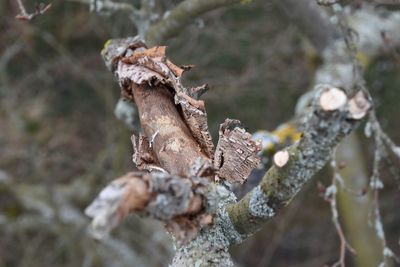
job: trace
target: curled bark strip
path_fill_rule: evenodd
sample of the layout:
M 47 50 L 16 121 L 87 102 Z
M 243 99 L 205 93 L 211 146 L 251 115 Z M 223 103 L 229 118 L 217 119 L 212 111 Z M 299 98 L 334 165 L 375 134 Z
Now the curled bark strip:
M 203 207 L 203 196 L 205 193 L 207 182 L 202 178 L 187 179 L 162 173 L 155 173 L 131 172 L 115 180 L 100 192 L 98 196 L 85 211 L 86 215 L 93 218 L 92 225 L 92 232 L 95 237 L 100 239 L 105 236 L 114 228 L 129 214 L 135 212 L 145 213 L 150 217 L 169 222 L 180 216 L 190 215 L 190 217 L 186 216 L 192 225 L 196 225 L 197 228 L 204 225 L 204 214 L 199 214 Z M 179 233 L 179 236 L 187 237 L 192 236 L 187 233 Z M 184 226 L 182 231 L 185 231 Z
M 208 128 L 206 114 L 203 101 L 198 100 L 189 95 L 189 91 L 196 95 L 205 91 L 206 85 L 193 90 L 188 90 L 181 85 L 180 80 L 182 73 L 187 69 L 178 67 L 166 58 L 165 53 L 166 46 L 159 46 L 147 49 L 138 38 L 128 38 L 127 42 L 120 41 L 108 44 L 102 55 L 116 68 L 111 68 L 115 73 L 122 88 L 122 93 L 124 97 L 134 100 L 138 108 L 142 128 L 145 136 L 151 142 L 154 157 L 161 167 L 171 174 L 178 175 L 182 177 L 199 176 L 208 176 L 213 177 L 213 167 L 212 160 L 214 148 Z M 108 49 L 115 49 L 115 46 L 119 47 L 121 53 L 107 52 Z M 138 155 L 134 155 L 135 161 L 139 165 L 143 162 Z M 201 162 L 204 166 L 197 166 Z M 134 42 L 129 45 L 129 41 Z
M 204 105 L 204 101 L 196 100 L 185 94 L 180 92 L 175 95 L 175 103 L 180 104 L 184 118 L 193 136 L 199 144 L 202 149 L 209 158 L 212 158 L 214 154 L 214 145 L 212 141 L 212 138 L 209 132 L 207 118 L 207 114 Z
M 245 182 L 248 176 L 253 169 L 258 166 L 260 160 L 257 154 L 261 149 L 261 143 L 251 139 L 251 135 L 242 128 L 240 126 L 240 121 L 228 119 L 220 126 L 219 137 L 219 141 L 216 150 L 214 160 L 214 165 L 217 170 L 217 176 L 230 182 L 239 182 L 241 183 Z
M 111 39 L 106 42 L 102 51 L 101 50 L 101 54 L 106 65 L 108 69 L 114 73 L 116 69 L 118 61 L 123 57 L 127 56 L 132 54 L 134 50 L 141 47 L 145 47 L 144 41 L 137 36 L 135 37 L 121 38 L 115 39 Z

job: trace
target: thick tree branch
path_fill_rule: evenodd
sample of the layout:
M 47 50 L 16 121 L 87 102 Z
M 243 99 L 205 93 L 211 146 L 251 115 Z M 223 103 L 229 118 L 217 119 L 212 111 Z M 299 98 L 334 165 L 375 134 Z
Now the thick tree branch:
M 178 34 L 182 29 L 188 25 L 197 17 L 209 11 L 225 6 L 236 4 L 241 2 L 243 0 L 185 0 L 179 4 L 164 18 L 154 25 L 149 28 L 145 38 L 147 43 L 151 46 L 156 45 L 163 44 L 167 39 L 172 37 Z
M 284 206 L 291 200 L 309 179 L 313 177 L 315 173 L 321 169 L 332 156 L 333 150 L 341 139 L 355 128 L 359 119 L 365 116 L 371 105 L 363 94 L 363 100 L 356 103 L 354 98 L 348 98 L 342 90 L 326 86 L 317 86 L 312 111 L 305 122 L 303 136 L 299 143 L 293 145 L 286 149 L 289 155 L 288 160 L 276 162 L 263 178 L 260 184 L 249 193 L 239 202 L 228 206 L 227 211 L 232 222 L 235 228 L 242 236 L 246 236 L 255 232 L 267 221 L 271 218 Z M 358 113 L 351 108 L 354 103 L 357 105 L 358 109 L 363 111 L 363 116 L 357 116 Z

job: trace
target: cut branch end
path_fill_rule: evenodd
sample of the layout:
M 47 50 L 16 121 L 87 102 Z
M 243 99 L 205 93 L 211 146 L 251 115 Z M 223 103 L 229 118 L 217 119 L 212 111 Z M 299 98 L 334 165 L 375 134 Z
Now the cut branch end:
M 322 109 L 326 111 L 333 111 L 338 109 L 344 105 L 346 104 L 347 98 L 346 94 L 341 90 L 337 88 L 333 87 L 328 89 L 322 93 L 319 100 L 319 104 Z
M 279 151 L 273 156 L 274 163 L 276 166 L 281 168 L 282 167 L 286 165 L 289 160 L 289 155 L 288 151 L 284 150 L 280 151 Z
M 349 104 L 349 110 L 352 117 L 352 118 L 357 120 L 363 118 L 368 112 L 371 107 L 371 103 L 370 102 L 362 91 L 360 91 L 356 93 L 354 97 L 350 99 Z

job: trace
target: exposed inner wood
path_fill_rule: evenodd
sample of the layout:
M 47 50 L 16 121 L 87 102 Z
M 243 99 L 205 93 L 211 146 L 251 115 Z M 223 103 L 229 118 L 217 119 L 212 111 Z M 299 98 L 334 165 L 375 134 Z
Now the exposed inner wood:
M 274 155 L 273 159 L 276 166 L 281 167 L 285 166 L 289 159 L 289 155 L 288 151 L 284 150 L 280 151 L 279 151 Z
M 155 154 L 161 167 L 171 174 L 186 177 L 192 176 L 192 167 L 196 161 L 201 160 L 206 165 L 212 166 L 211 161 L 202 151 L 199 145 L 195 141 L 188 128 L 181 117 L 174 102 L 173 95 L 168 89 L 163 86 L 155 86 L 151 87 L 147 85 L 137 85 L 133 83 L 131 84 L 135 102 L 137 105 L 142 128 L 145 136 L 152 141 L 152 147 Z

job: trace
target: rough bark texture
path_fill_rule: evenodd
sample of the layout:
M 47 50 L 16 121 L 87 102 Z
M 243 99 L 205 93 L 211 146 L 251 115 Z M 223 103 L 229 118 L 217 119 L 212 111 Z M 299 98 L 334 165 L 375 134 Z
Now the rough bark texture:
M 185 267 L 189 266 L 204 267 L 214 267 L 225 266 L 229 267 L 234 266 L 229 253 L 228 248 L 234 241 L 239 242 L 240 236 L 233 227 L 225 210 L 226 205 L 235 201 L 234 195 L 222 186 L 217 185 L 215 186 L 211 186 L 207 199 L 207 211 L 214 214 L 213 224 L 208 227 L 203 227 L 194 240 L 192 240 L 188 243 L 178 246 L 171 267 Z
M 239 127 L 240 121 L 227 119 L 220 127 L 219 134 L 219 140 L 214 159 L 214 164 L 217 170 L 217 176 L 230 182 L 235 182 L 244 183 L 252 170 L 258 166 L 261 161 L 257 155 L 261 148 L 261 144 L 252 140 L 250 134 L 246 133 L 244 129 Z
M 358 120 L 354 119 L 349 109 L 349 102 L 348 100 L 341 106 L 334 110 L 327 111 L 321 108 L 320 104 L 320 96 L 325 92 L 338 89 L 324 86 L 318 86 L 316 96 L 313 101 L 312 112 L 310 112 L 304 125 L 304 132 L 300 142 L 293 145 L 286 150 L 289 152 L 289 161 L 282 167 L 273 166 L 269 169 L 259 185 L 243 198 L 240 202 L 231 205 L 227 207 L 228 213 L 237 231 L 244 237 L 255 232 L 268 220 L 272 217 L 284 206 L 291 200 L 302 187 L 316 172 L 320 170 L 331 157 L 334 149 L 340 140 L 354 129 Z

